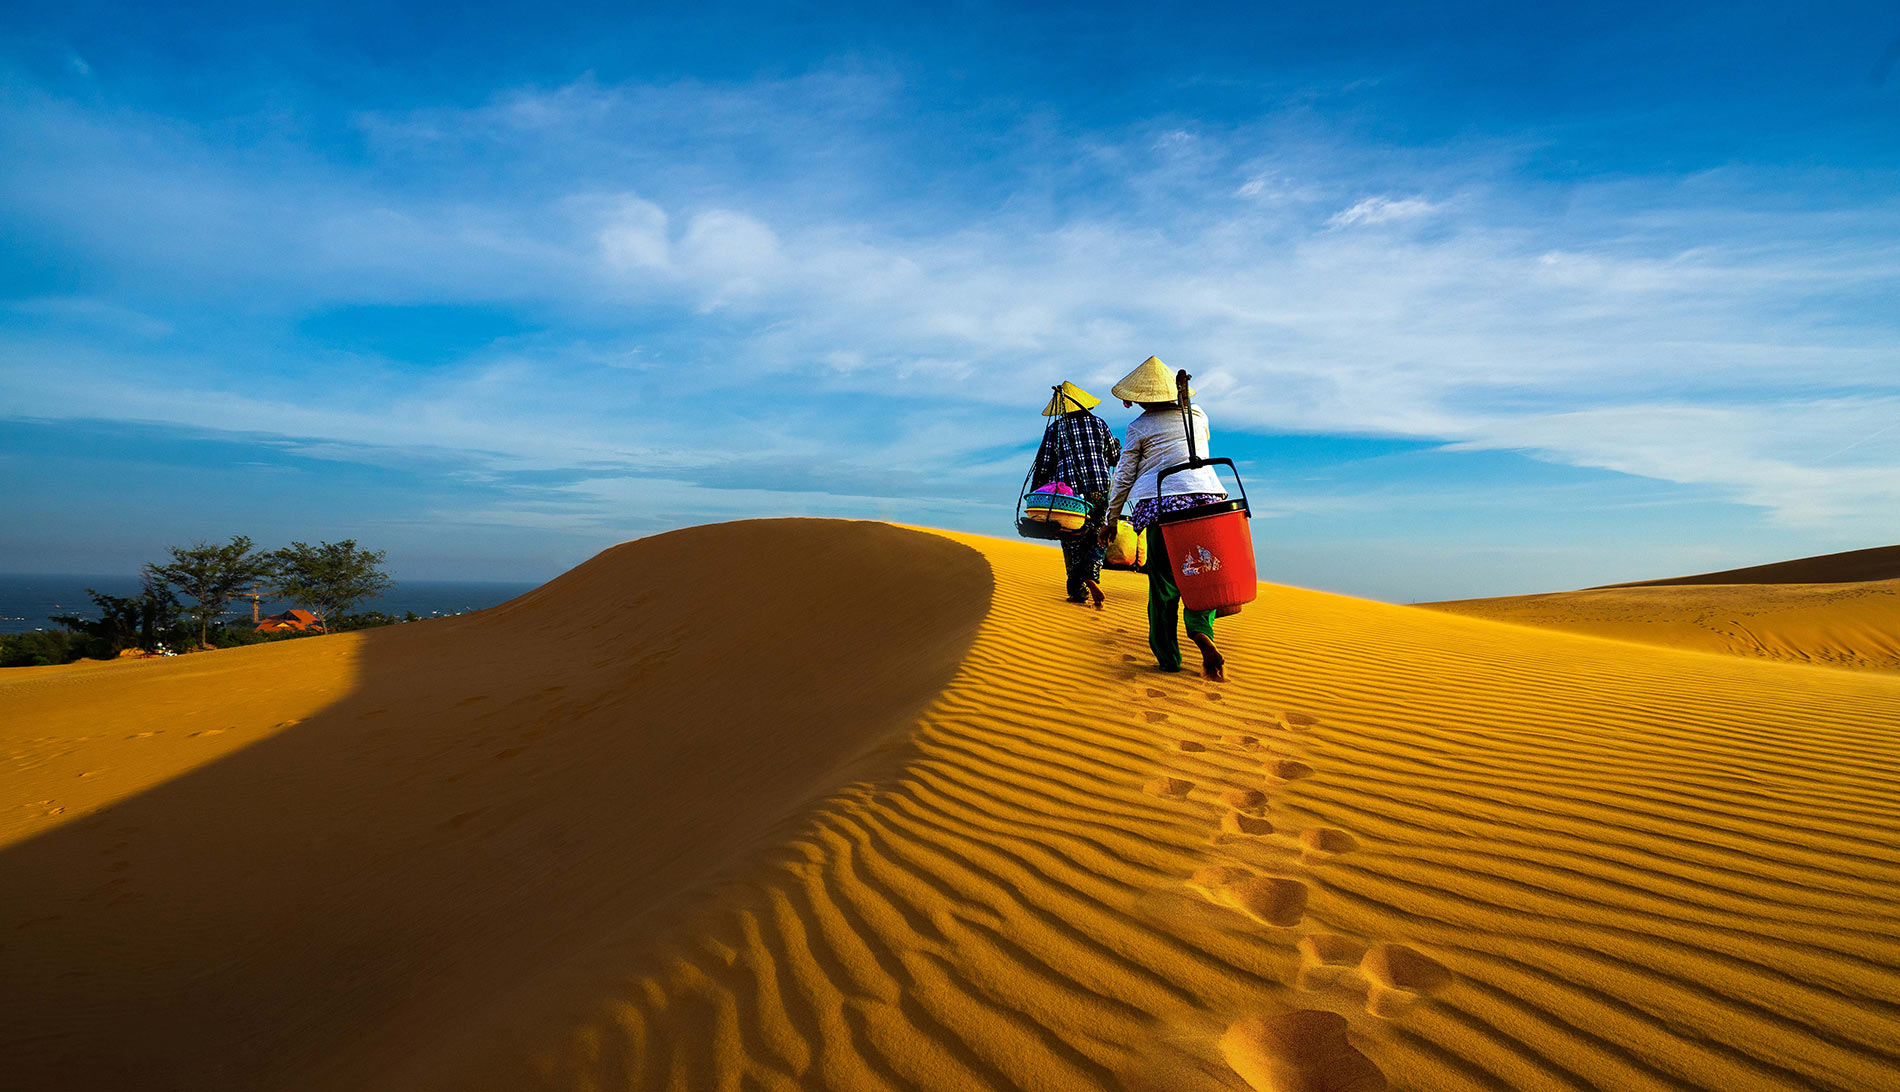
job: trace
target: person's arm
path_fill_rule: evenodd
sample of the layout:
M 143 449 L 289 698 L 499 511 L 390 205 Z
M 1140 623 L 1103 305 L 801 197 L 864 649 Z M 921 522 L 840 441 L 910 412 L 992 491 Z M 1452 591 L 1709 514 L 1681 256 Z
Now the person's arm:
M 1127 443 L 1122 447 L 1112 482 L 1112 486 L 1104 528 L 1112 532 L 1139 476 L 1145 438 L 1132 423 L 1127 433 Z
M 1121 445 L 1105 422 L 1100 422 L 1098 418 L 1099 426 L 1105 437 L 1104 447 L 1107 464 L 1112 467 L 1119 463 L 1121 455 Z

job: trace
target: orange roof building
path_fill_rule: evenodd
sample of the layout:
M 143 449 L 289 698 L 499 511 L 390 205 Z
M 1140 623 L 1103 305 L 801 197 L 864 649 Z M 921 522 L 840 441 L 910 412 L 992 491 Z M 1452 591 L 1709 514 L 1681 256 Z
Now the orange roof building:
M 300 609 L 294 609 L 260 619 L 256 627 L 256 632 L 263 633 L 297 632 L 311 630 L 322 631 L 323 627 L 312 612 Z

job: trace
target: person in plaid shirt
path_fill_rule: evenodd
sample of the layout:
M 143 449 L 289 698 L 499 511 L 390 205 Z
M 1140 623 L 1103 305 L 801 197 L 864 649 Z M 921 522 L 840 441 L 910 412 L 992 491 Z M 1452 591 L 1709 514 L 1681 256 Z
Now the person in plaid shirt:
M 1106 423 L 1088 411 L 1101 400 L 1066 380 L 1056 389 L 1042 416 L 1052 417 L 1035 460 L 1031 478 L 1032 490 L 1059 480 L 1087 500 L 1092 512 L 1080 530 L 1061 539 L 1069 601 L 1079 603 L 1092 601 L 1101 610 L 1106 598 L 1099 581 L 1106 548 L 1099 535 L 1115 464 L 1119 461 L 1121 446 Z

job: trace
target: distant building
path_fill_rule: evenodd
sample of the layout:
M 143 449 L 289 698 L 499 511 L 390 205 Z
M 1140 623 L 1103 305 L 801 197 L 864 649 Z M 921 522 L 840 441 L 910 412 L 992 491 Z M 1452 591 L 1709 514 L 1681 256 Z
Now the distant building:
M 312 612 L 300 609 L 292 609 L 279 614 L 263 617 L 256 626 L 256 632 L 267 633 L 297 632 L 312 630 L 321 632 L 323 627 Z

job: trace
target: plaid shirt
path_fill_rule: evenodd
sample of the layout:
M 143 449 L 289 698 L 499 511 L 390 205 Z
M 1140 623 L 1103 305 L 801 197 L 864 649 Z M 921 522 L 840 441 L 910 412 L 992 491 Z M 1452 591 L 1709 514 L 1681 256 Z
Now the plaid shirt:
M 1032 488 L 1038 488 L 1052 481 L 1061 481 L 1081 494 L 1106 493 L 1111 485 L 1112 468 L 1120 459 L 1121 445 L 1103 420 L 1085 411 L 1075 411 L 1053 419 L 1037 454 L 1032 475 Z

